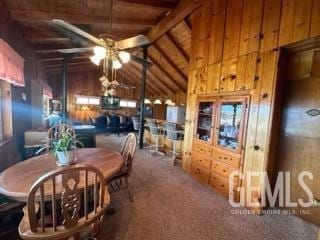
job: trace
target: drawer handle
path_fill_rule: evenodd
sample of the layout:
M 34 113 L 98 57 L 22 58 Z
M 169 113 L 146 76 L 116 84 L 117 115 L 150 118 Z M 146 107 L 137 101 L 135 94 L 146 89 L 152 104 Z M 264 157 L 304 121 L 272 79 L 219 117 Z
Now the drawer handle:
M 224 157 L 225 160 L 227 160 L 227 157 Z
M 224 187 L 223 183 L 222 185 L 221 183 L 221 187 Z
M 220 159 L 222 159 L 221 155 L 219 158 Z
M 223 169 L 223 172 L 225 172 L 227 171 Z

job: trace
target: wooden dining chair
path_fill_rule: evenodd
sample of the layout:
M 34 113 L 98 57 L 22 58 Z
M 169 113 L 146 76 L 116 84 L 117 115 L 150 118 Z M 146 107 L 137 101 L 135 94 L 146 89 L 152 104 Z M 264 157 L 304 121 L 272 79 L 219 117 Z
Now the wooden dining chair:
M 60 135 L 64 132 L 68 132 L 73 136 L 75 137 L 75 132 L 74 128 L 70 125 L 66 124 L 57 124 L 59 125 L 52 126 L 48 131 L 48 141 L 49 139 L 48 145 L 50 148 L 52 147 L 54 142 L 62 136 Z
M 47 173 L 36 181 L 31 188 L 27 200 L 27 204 L 24 208 L 24 216 L 19 226 L 19 234 L 24 239 L 67 239 L 71 237 L 74 239 L 84 239 L 95 236 L 98 232 L 102 223 L 104 214 L 110 202 L 109 194 L 104 183 L 104 178 L 101 172 L 94 167 L 83 165 L 76 165 L 63 168 Z M 90 193 L 93 193 L 93 204 L 90 206 L 89 197 Z
M 137 139 L 134 133 L 129 133 L 125 139 L 120 152 L 124 161 L 124 164 L 120 171 L 110 179 L 108 183 L 109 183 L 110 189 L 111 191 L 115 191 L 120 189 L 122 184 L 124 179 L 125 186 L 127 190 L 129 197 L 130 200 L 133 201 L 132 195 L 129 188 L 129 184 L 128 180 L 131 174 L 133 163 L 133 159 L 135 154 L 137 142 Z
M 37 155 L 48 152 L 53 149 L 54 142 L 56 142 L 61 136 L 62 133 L 67 131 L 71 133 L 71 135 L 75 137 L 76 136 L 74 128 L 70 125 L 66 124 L 59 124 L 52 126 L 48 131 L 47 139 L 45 140 L 46 142 L 44 147 L 37 151 L 36 155 Z

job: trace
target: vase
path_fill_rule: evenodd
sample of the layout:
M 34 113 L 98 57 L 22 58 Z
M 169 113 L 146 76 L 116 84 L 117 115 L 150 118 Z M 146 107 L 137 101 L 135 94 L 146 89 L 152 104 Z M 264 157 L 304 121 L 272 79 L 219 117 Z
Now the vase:
M 73 151 L 65 151 L 67 152 L 61 151 L 57 151 L 56 154 L 57 160 L 57 164 L 60 166 L 66 166 L 70 165 L 74 162 Z

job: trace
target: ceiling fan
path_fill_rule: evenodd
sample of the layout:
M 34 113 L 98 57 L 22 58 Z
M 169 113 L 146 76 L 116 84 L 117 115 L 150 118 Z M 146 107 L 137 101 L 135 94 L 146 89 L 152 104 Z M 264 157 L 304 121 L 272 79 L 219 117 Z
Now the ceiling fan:
M 82 37 L 87 39 L 97 45 L 94 47 L 75 48 L 63 49 L 58 49 L 59 52 L 66 54 L 79 53 L 92 52 L 95 54 L 90 57 L 91 61 L 97 65 L 99 65 L 101 61 L 107 58 L 113 61 L 113 68 L 120 69 L 123 63 L 127 63 L 130 59 L 130 53 L 122 50 L 143 46 L 149 44 L 150 42 L 147 37 L 143 35 L 139 35 L 122 40 L 117 41 L 112 38 L 97 38 L 90 34 L 71 24 L 59 19 L 53 19 L 52 22 Z M 151 64 L 151 63 L 142 59 L 138 57 L 134 56 L 133 60 L 134 60 L 140 63 Z
M 71 24 L 59 19 L 53 19 L 52 22 L 65 29 L 88 40 L 97 46 L 91 47 L 74 48 L 64 49 L 58 49 L 59 52 L 66 54 L 82 53 L 89 52 L 93 52 L 93 55 L 89 57 L 93 63 L 99 66 L 102 60 L 103 64 L 103 76 L 99 79 L 102 85 L 105 90 L 105 95 L 116 95 L 116 87 L 123 87 L 131 90 L 132 86 L 128 87 L 120 84 L 116 79 L 116 70 L 122 67 L 123 64 L 128 63 L 131 59 L 141 64 L 148 66 L 152 64 L 152 63 L 136 56 L 131 56 L 129 52 L 123 50 L 142 46 L 147 45 L 151 42 L 143 35 L 139 35 L 118 41 L 111 37 L 110 33 L 112 28 L 112 13 L 113 1 L 111 0 L 110 10 L 109 17 L 109 34 L 104 34 L 104 36 L 98 38 Z M 109 80 L 107 75 L 108 69 L 110 69 L 109 74 L 111 71 L 111 80 Z

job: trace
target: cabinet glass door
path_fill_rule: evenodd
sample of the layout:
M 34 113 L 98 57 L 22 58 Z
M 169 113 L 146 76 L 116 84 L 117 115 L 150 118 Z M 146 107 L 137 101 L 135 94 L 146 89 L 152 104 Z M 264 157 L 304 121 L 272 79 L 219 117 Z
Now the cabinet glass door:
M 236 101 L 234 102 L 221 102 L 220 107 L 220 112 L 218 122 L 219 125 L 217 129 L 218 133 L 217 145 L 221 147 L 236 151 L 240 151 L 242 126 L 244 107 L 244 101 Z
M 198 116 L 196 134 L 196 138 L 203 141 L 210 142 L 212 141 L 212 132 L 213 118 L 214 104 L 211 100 L 211 102 L 207 101 L 209 102 L 199 102 L 198 112 Z

